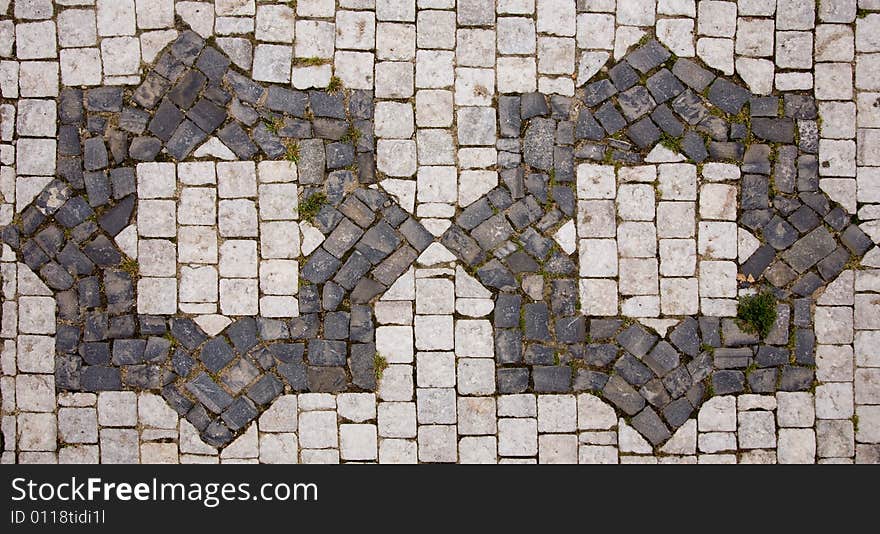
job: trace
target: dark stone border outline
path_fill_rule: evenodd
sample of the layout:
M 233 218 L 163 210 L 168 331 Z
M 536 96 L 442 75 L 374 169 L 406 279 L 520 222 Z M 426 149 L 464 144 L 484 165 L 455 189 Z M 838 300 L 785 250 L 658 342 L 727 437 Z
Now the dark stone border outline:
M 433 239 L 417 221 L 405 213 L 389 195 L 363 186 L 376 182 L 372 119 L 372 94 L 367 91 L 296 91 L 274 84 L 259 84 L 236 70 L 230 59 L 189 29 L 157 55 L 157 63 L 144 74 L 142 85 L 129 93 L 121 87 L 63 88 L 58 100 L 57 175 L 12 224 L 2 229 L 2 238 L 53 291 L 57 302 L 56 387 L 69 391 L 156 390 L 214 446 L 225 447 L 285 390 L 326 392 L 376 390 L 374 324 L 370 303 L 406 269 Z M 136 269 L 112 239 L 136 219 L 136 181 L 133 164 L 146 161 L 181 162 L 214 134 L 242 160 L 285 158 L 288 150 L 283 138 L 300 140 L 300 191 L 302 200 L 322 192 L 327 200 L 312 221 L 327 240 L 339 238 L 333 231 L 345 220 L 359 235 L 336 249 L 339 259 L 326 252 L 324 245 L 300 261 L 299 317 L 289 320 L 242 316 L 216 336 L 207 336 L 188 315 L 154 316 L 136 315 Z M 337 334 L 323 340 L 331 329 Z
M 500 186 L 460 212 L 441 240 L 480 281 L 497 294 L 494 318 L 498 393 L 593 391 L 613 404 L 618 414 L 658 448 L 712 395 L 807 390 L 815 386 L 815 343 L 811 296 L 837 278 L 849 262 L 860 259 L 874 244 L 844 210 L 819 189 L 817 111 L 812 95 L 759 96 L 694 60 L 677 58 L 650 36 L 642 44 L 592 78 L 573 98 L 536 93 L 498 96 Z M 710 161 L 739 165 L 737 224 L 758 235 L 761 246 L 739 267 L 738 286 L 770 290 L 778 300 L 776 325 L 764 340 L 742 331 L 734 318 L 685 317 L 663 337 L 629 317 L 586 317 L 579 311 L 579 266 L 552 241 L 552 233 L 569 220 L 577 220 L 576 167 L 578 163 L 602 163 L 618 167 L 642 162 L 647 151 L 663 143 L 695 165 Z M 544 300 L 533 302 L 522 288 L 522 276 L 536 272 L 544 275 Z M 506 247 L 503 258 L 492 256 Z

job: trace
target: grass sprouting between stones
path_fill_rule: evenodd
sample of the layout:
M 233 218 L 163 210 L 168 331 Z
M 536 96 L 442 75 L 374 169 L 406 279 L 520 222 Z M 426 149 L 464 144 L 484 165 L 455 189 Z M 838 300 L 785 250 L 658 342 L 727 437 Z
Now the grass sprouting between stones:
M 347 142 L 355 146 L 357 146 L 361 138 L 362 134 L 358 128 L 353 125 L 349 125 L 346 133 L 340 140 L 344 142 Z
M 331 78 L 326 89 L 329 94 L 335 94 L 343 88 L 342 80 L 338 77 L 334 75 Z
M 737 308 L 737 318 L 740 323 L 740 327 L 746 331 L 752 333 L 756 333 L 762 338 L 766 337 L 774 325 L 777 316 L 776 305 L 776 301 L 773 295 L 768 292 L 764 292 L 754 295 L 745 296 L 740 299 Z
M 676 138 L 665 133 L 661 134 L 660 141 L 661 145 L 670 150 L 677 153 L 682 153 L 681 139 Z
M 306 57 L 304 58 L 294 58 L 294 66 L 304 67 L 309 66 L 318 66 L 326 64 L 331 60 L 317 57 Z
M 171 349 L 172 348 L 176 348 L 179 344 L 177 340 L 171 333 L 172 332 L 166 332 L 163 337 L 167 340 L 169 341 Z
M 129 258 L 125 258 L 120 265 L 120 269 L 130 275 L 133 279 L 137 278 L 139 271 L 139 265 L 136 259 Z
M 275 135 L 277 135 L 280 130 L 284 127 L 284 120 L 280 117 L 274 117 L 271 122 L 264 121 L 264 125 L 265 124 L 268 131 Z
M 311 221 L 318 213 L 326 202 L 326 195 L 322 192 L 317 192 L 304 199 L 299 205 L 299 214 L 301 219 Z
M 295 141 L 290 140 L 285 143 L 286 148 L 285 159 L 294 163 L 298 163 L 300 155 L 300 149 L 299 144 Z

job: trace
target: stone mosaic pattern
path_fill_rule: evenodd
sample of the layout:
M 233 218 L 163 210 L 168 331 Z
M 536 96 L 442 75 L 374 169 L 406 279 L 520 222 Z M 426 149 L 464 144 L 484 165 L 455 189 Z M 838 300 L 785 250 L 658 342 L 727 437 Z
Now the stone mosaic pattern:
M 433 237 L 381 192 L 357 187 L 375 182 L 372 136 L 372 96 L 367 92 L 296 91 L 277 86 L 264 87 L 230 68 L 231 60 L 192 31 L 186 31 L 163 50 L 142 84 L 126 98 L 122 87 L 62 90 L 59 101 L 58 175 L 21 214 L 21 222 L 4 227 L 3 239 L 53 291 L 58 302 L 56 386 L 74 392 L 155 388 L 214 445 L 225 444 L 283 391 L 346 391 L 349 387 L 375 389 L 373 321 L 368 301 L 391 286 Z M 327 202 L 303 228 L 324 243 L 303 243 L 310 255 L 302 270 L 303 282 L 313 284 L 298 290 L 299 233 L 297 177 L 305 200 L 319 193 Z M 136 232 L 143 266 L 126 269 L 125 254 L 112 240 L 126 239 L 122 232 Z M 204 142 L 195 154 L 246 161 L 182 163 Z M 225 328 L 222 336 L 208 336 L 203 328 Z M 302 164 L 269 161 L 280 157 L 302 160 Z M 231 323 L 227 316 L 260 316 Z M 204 314 L 196 321 L 177 312 Z M 260 153 L 266 159 L 257 164 L 249 160 Z M 343 300 L 351 307 L 337 310 Z
M 877 320 L 875 193 L 880 139 L 876 112 L 879 15 L 873 0 L 751 2 L 516 0 L 457 4 L 452 0 L 300 0 L 296 2 L 130 0 L 0 1 L 0 129 L 3 314 L 3 460 L 9 462 L 583 462 L 876 462 L 880 377 L 873 341 Z M 765 339 L 744 332 L 734 318 L 738 297 L 766 289 L 777 297 L 778 321 Z M 326 200 L 314 216 L 299 213 L 319 192 Z
M 608 78 L 586 84 L 581 101 L 536 93 L 499 97 L 499 186 L 465 208 L 441 240 L 489 288 L 498 289 L 493 320 L 499 393 L 595 390 L 632 419 L 634 427 L 656 445 L 666 440 L 702 403 L 708 387 L 715 394 L 804 390 L 812 388 L 815 340 L 808 296 L 839 276 L 845 265 L 872 247 L 870 238 L 818 188 L 818 134 L 814 99 L 801 95 L 759 97 L 685 59 L 673 60 L 670 51 L 652 39 L 609 68 Z M 753 287 L 765 275 L 780 297 L 777 327 L 764 339 L 742 332 L 735 321 L 737 288 Z M 625 327 L 622 320 L 583 317 L 619 315 L 658 319 L 647 324 L 663 332 L 670 327 L 668 342 L 638 325 Z M 690 163 L 668 150 L 666 145 L 681 149 Z M 700 312 L 708 317 L 667 320 Z M 580 267 L 568 256 L 579 249 Z M 664 136 L 664 145 L 648 154 Z M 750 232 L 763 236 L 761 244 Z

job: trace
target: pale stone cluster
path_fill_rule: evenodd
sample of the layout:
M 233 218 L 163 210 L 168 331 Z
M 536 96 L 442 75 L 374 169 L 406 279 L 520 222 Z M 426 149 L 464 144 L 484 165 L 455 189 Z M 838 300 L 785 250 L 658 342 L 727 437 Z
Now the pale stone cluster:
M 230 322 L 216 316 L 260 315 L 264 317 L 297 317 L 298 261 L 300 245 L 296 164 L 286 161 L 243 162 L 239 161 L 184 163 L 143 163 L 136 166 L 139 203 L 137 229 L 123 235 L 124 250 L 131 258 L 139 259 L 138 312 L 146 314 L 172 314 L 179 312 L 200 316 L 199 322 L 224 327 Z
M 581 301 L 587 315 L 616 316 L 619 310 L 627 317 L 649 317 L 689 315 L 732 316 L 736 314 L 737 270 L 736 260 L 745 261 L 757 248 L 759 241 L 745 229 L 737 230 L 737 181 L 740 176 L 739 167 L 730 164 L 706 163 L 698 172 L 697 165 L 686 163 L 662 163 L 616 169 L 611 165 L 579 164 L 577 171 L 578 209 L 577 228 L 581 283 Z

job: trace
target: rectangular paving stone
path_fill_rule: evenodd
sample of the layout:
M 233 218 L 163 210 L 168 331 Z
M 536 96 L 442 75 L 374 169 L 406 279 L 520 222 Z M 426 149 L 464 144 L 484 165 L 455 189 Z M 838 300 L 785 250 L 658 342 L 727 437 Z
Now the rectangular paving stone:
M 214 413 L 218 414 L 224 411 L 228 406 L 232 404 L 232 398 L 215 383 L 207 374 L 203 372 L 190 382 L 186 384 L 186 389 L 200 401 L 207 408 Z
M 835 240 L 825 228 L 820 227 L 812 231 L 792 245 L 790 249 L 783 253 L 783 259 L 793 267 L 797 272 L 802 273 L 817 263 L 835 250 L 836 246 Z

